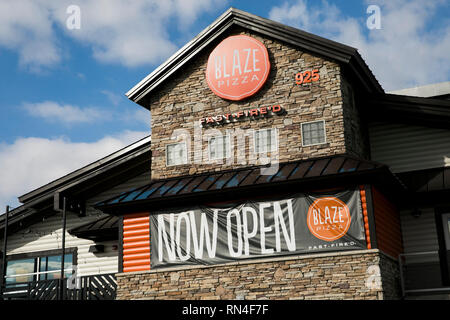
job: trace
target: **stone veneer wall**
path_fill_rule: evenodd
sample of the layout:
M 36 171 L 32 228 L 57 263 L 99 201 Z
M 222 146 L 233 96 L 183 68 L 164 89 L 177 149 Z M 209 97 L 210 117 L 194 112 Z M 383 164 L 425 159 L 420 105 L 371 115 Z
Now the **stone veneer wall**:
M 254 261 L 239 262 L 213 266 L 190 266 L 138 273 L 124 273 L 116 275 L 118 283 L 117 294 L 117 299 L 123 300 L 130 299 L 200 299 L 204 300 L 221 299 L 317 299 L 399 299 L 399 284 L 398 265 L 395 260 L 377 250 L 378 249 L 321 254 L 265 259 Z
M 267 82 L 260 91 L 251 97 L 239 102 L 225 100 L 215 95 L 209 88 L 206 82 L 205 73 L 208 56 L 214 45 L 176 73 L 152 95 L 149 104 L 152 115 L 151 121 L 152 133 L 152 179 L 158 179 L 238 168 L 258 164 L 252 157 L 252 138 L 246 137 L 245 149 L 246 157 L 242 163 L 237 163 L 236 158 L 231 164 L 209 161 L 207 153 L 207 141 L 204 128 L 202 132 L 204 138 L 199 149 L 194 148 L 200 144 L 194 142 L 194 124 L 204 117 L 279 104 L 288 112 L 284 115 L 256 120 L 246 120 L 217 127 L 223 135 L 228 130 L 239 128 L 244 131 L 251 129 L 259 129 L 272 127 L 277 128 L 279 139 L 279 162 L 283 162 L 346 153 L 346 141 L 344 129 L 344 118 L 340 66 L 336 63 L 301 51 L 296 47 L 241 29 L 236 29 L 223 37 L 235 34 L 247 34 L 263 42 L 268 51 L 271 64 L 271 70 Z M 190 143 L 189 164 L 166 167 L 166 145 L 177 141 L 171 138 L 176 129 L 185 129 L 191 136 Z M 325 144 L 303 147 L 301 141 L 301 123 L 325 119 L 326 136 L 327 140 Z M 320 74 L 320 81 L 302 85 L 295 85 L 295 74 L 299 71 L 318 69 Z

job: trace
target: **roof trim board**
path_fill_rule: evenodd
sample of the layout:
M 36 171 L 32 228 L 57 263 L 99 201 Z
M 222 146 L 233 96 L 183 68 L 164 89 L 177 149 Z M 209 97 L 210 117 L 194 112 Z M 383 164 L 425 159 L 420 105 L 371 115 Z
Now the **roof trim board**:
M 148 109 L 151 107 L 146 102 L 149 94 L 153 91 L 175 72 L 192 59 L 213 41 L 234 26 L 239 26 L 271 37 L 291 44 L 299 47 L 306 51 L 331 59 L 350 66 L 351 72 L 356 74 L 357 78 L 363 85 L 369 93 L 384 93 L 384 91 L 369 68 L 355 48 L 291 27 L 234 8 L 230 8 L 210 25 L 201 32 L 193 39 L 180 49 L 167 60 L 132 88 L 125 94 L 129 99 Z
M 412 122 L 416 124 L 427 124 L 448 129 L 450 122 L 450 100 L 445 100 L 430 98 L 416 97 L 392 94 L 384 94 L 386 95 L 376 97 L 374 96 L 368 97 L 368 103 L 369 108 L 366 108 L 366 112 L 371 115 L 372 120 L 377 119 L 384 122 L 395 121 Z M 389 117 L 385 117 L 388 113 Z
M 111 169 L 150 150 L 151 136 L 148 136 L 122 149 L 107 156 L 84 167 L 70 173 L 39 188 L 25 194 L 19 197 L 19 201 L 26 204 L 39 198 L 43 200 L 52 197 L 55 190 L 59 188 L 61 191 L 69 188 L 81 182 L 92 178 L 101 173 Z

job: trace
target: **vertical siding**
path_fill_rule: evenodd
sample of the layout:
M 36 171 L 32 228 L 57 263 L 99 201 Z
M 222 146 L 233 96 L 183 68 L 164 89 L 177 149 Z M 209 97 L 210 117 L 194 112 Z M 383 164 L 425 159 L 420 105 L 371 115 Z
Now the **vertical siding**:
M 374 123 L 369 124 L 369 130 L 372 160 L 380 162 L 389 165 L 393 172 L 400 172 L 450 166 L 450 130 L 425 127 L 402 124 Z
M 49 250 L 61 249 L 62 233 L 62 213 L 57 214 L 23 229 L 8 237 L 8 255 Z M 118 272 L 118 241 L 109 241 L 101 242 L 105 247 L 105 252 L 95 254 L 89 252 L 89 247 L 96 242 L 75 237 L 66 232 L 66 248 L 77 248 L 77 271 L 79 276 L 109 273 L 114 273 Z M 149 182 L 150 178 L 150 172 L 145 173 L 112 188 L 104 192 L 94 196 L 86 201 L 86 217 L 81 217 L 69 212 L 67 216 L 66 226 L 67 230 L 100 218 L 106 214 L 96 210 L 92 207 L 95 203 L 112 197 L 136 187 L 141 186 Z
M 376 188 L 372 187 L 373 208 L 375 221 L 377 242 L 379 249 L 395 258 L 397 258 L 399 254 L 403 252 L 403 248 L 401 232 L 401 226 L 399 213 L 395 205 L 390 202 L 384 195 L 379 192 Z
M 132 214 L 124 216 L 123 223 L 123 272 L 141 271 L 150 270 L 150 243 L 149 220 L 149 213 L 141 213 L 137 214 Z

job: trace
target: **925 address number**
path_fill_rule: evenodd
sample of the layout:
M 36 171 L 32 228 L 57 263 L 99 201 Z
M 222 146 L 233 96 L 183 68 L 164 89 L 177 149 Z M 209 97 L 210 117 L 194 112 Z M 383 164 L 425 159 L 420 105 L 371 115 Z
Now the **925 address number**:
M 300 72 L 295 75 L 295 81 L 297 85 L 300 85 L 304 83 L 309 83 L 317 81 L 320 79 L 319 70 L 317 69 L 315 69 L 311 71 Z

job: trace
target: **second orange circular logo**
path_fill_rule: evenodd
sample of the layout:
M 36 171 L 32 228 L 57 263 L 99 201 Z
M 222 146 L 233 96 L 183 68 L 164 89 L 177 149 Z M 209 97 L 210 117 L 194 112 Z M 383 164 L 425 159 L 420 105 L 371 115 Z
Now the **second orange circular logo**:
M 307 224 L 310 231 L 313 235 L 319 239 L 327 241 L 333 241 L 339 239 L 347 233 L 351 222 L 351 218 L 349 210 L 346 204 L 336 197 L 323 197 L 315 200 L 309 208 L 307 216 Z

